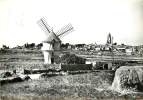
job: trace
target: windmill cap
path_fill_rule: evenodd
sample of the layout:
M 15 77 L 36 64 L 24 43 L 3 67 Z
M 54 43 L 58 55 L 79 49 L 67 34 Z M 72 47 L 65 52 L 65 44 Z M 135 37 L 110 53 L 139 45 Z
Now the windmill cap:
M 57 35 L 56 37 L 56 34 L 52 32 L 50 33 L 49 34 L 47 37 L 43 42 L 49 43 L 53 42 L 53 40 L 56 42 L 61 42 L 61 41 Z

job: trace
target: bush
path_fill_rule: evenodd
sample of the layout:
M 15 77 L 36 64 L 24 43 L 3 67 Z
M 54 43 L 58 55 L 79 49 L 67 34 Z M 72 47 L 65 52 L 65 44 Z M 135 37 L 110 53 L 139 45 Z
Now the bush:
M 74 54 L 66 54 L 62 56 L 61 59 L 61 63 L 66 64 L 85 64 L 85 59 L 77 56 Z
M 85 64 L 85 59 L 77 56 L 75 54 L 71 54 L 67 53 L 69 54 L 65 54 L 60 57 L 56 55 L 54 55 L 54 62 L 57 64 L 61 64 L 59 63 L 66 64 Z

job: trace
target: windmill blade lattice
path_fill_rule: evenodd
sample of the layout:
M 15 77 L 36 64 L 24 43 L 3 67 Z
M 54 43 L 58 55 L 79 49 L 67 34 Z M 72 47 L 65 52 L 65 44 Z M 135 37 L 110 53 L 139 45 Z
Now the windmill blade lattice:
M 73 26 L 70 24 L 67 25 L 63 27 L 57 32 L 56 33 L 57 36 L 60 37 L 72 31 L 73 31 Z
M 49 26 L 44 18 L 42 18 L 37 22 L 38 24 L 44 32 L 50 34 L 48 33 L 52 32 L 52 28 Z

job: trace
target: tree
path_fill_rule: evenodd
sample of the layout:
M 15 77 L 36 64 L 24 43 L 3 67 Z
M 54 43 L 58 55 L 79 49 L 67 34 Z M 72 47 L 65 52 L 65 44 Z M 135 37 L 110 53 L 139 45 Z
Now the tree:
M 117 45 L 116 41 L 114 44 L 113 42 L 113 45 Z
M 28 49 L 33 48 L 35 47 L 35 43 L 31 43 L 31 44 L 26 43 L 25 45 L 24 43 L 24 47 Z
M 9 46 L 3 45 L 2 48 L 5 49 L 9 49 Z
M 123 43 L 120 45 L 125 46 L 125 44 Z
M 38 43 L 36 47 L 38 48 L 36 49 L 42 49 L 40 48 L 44 45 L 41 43 L 39 45 Z

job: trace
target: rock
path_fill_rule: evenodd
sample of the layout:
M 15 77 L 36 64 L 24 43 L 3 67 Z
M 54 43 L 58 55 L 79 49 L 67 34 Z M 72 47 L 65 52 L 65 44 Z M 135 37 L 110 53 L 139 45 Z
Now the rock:
M 143 91 L 143 66 L 124 66 L 120 67 L 120 68 L 116 70 L 114 80 L 112 84 L 112 89 L 116 91 L 122 92 L 124 90 L 140 91 Z
M 9 72 L 3 72 L 0 76 L 3 78 L 7 78 L 12 76 L 13 75 Z
M 24 77 L 25 82 L 26 81 L 31 80 L 31 79 L 28 75 Z

